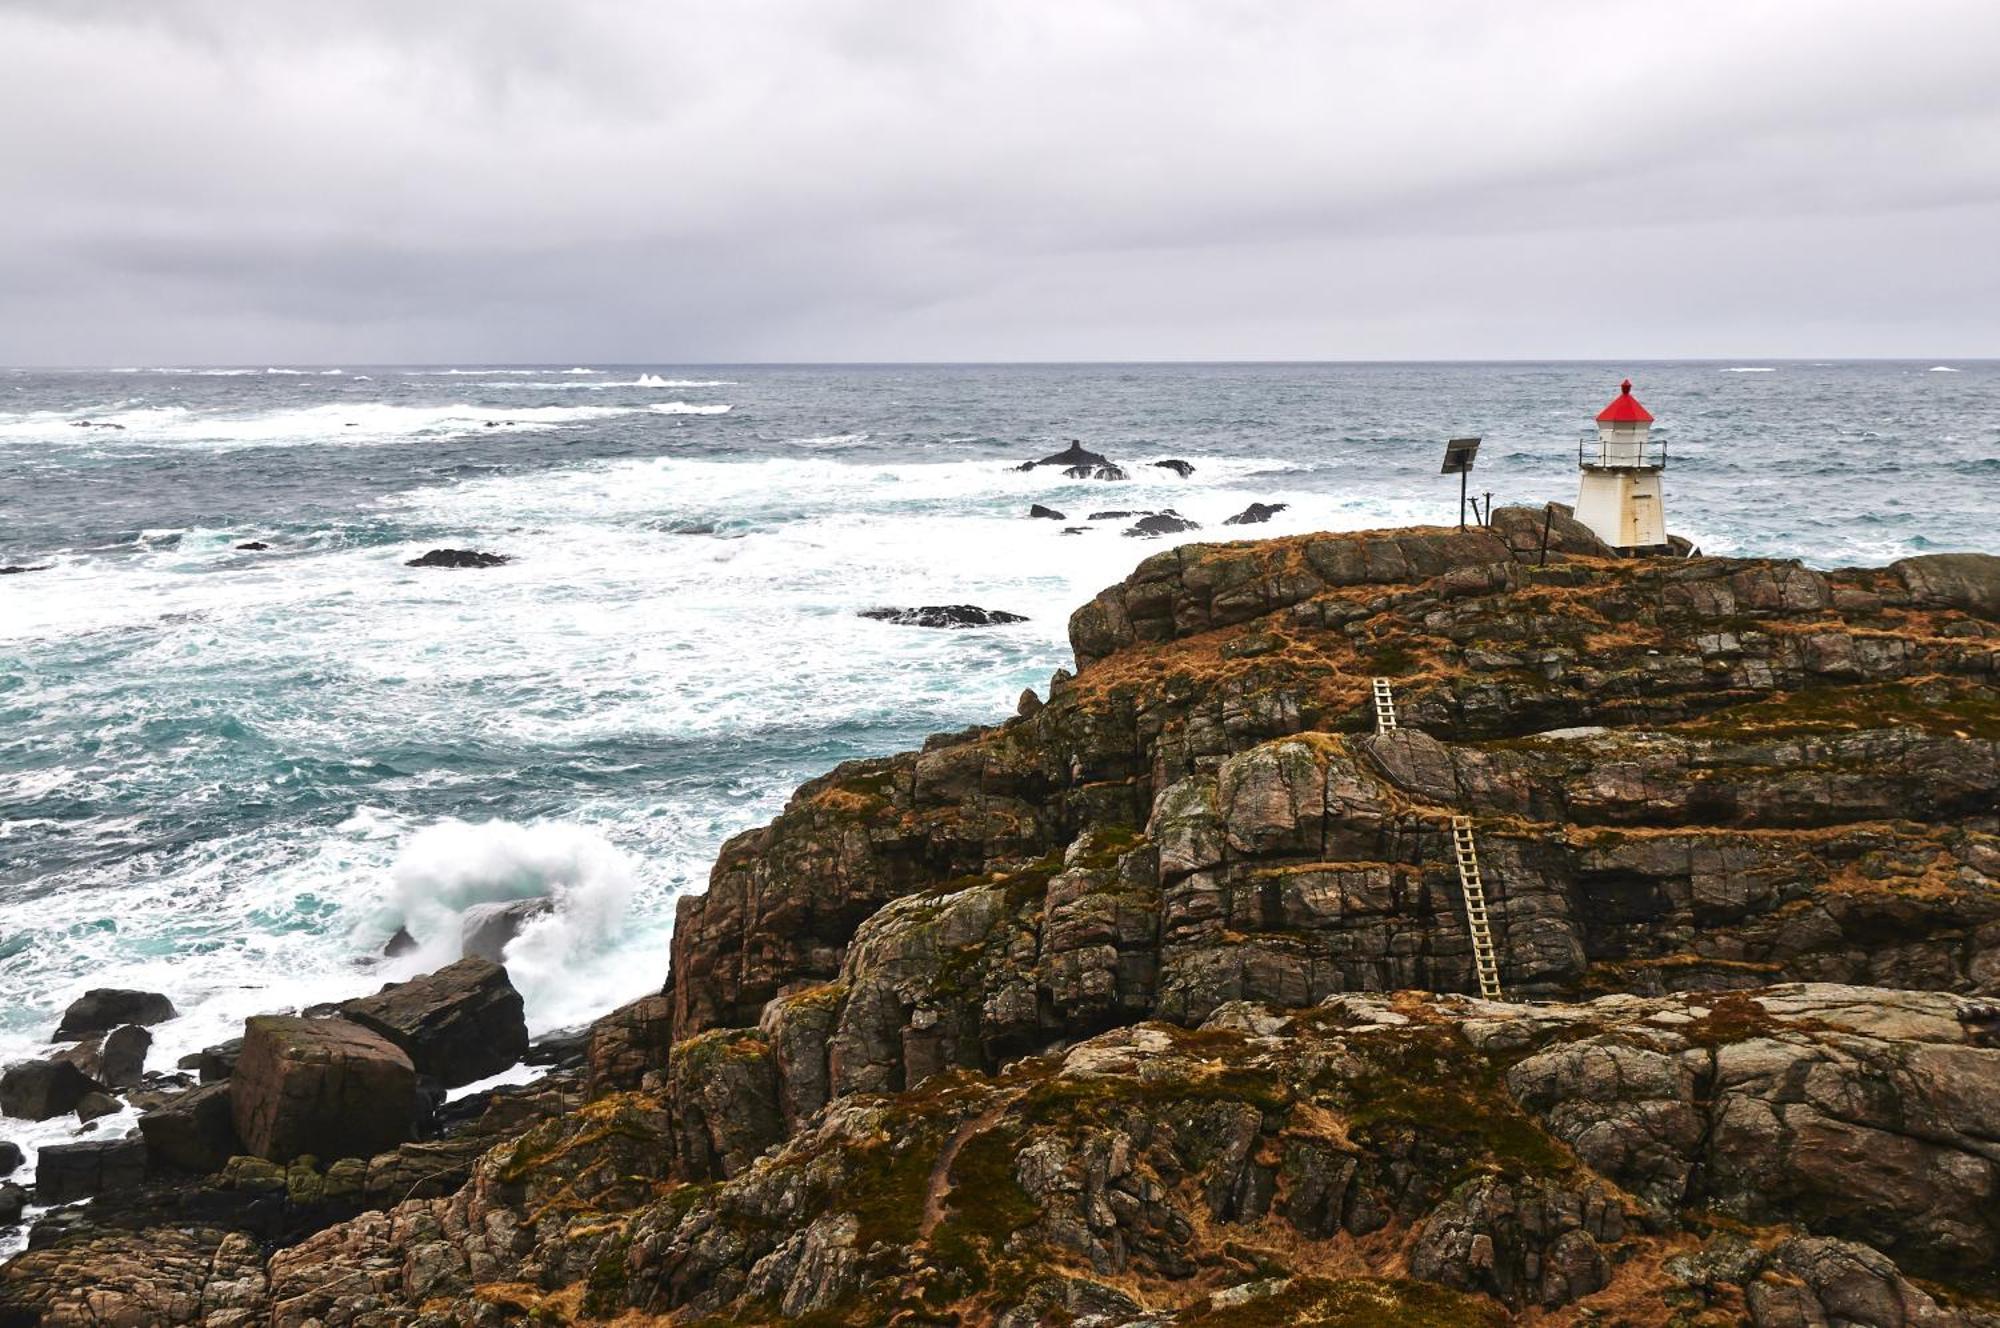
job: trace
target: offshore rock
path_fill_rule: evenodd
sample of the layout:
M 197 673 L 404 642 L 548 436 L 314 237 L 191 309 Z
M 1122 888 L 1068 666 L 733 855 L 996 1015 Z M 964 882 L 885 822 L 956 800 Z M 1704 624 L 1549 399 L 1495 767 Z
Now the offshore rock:
M 343 1002 L 338 1009 L 344 1017 L 384 1037 L 406 1054 L 418 1073 L 432 1077 L 448 1088 L 476 1081 L 517 1064 L 529 1049 L 523 1002 L 502 966 L 488 959 L 468 957 L 427 975 L 387 986 L 374 995 Z
M 229 1080 L 233 1125 L 249 1154 L 282 1163 L 307 1153 L 321 1158 L 366 1157 L 410 1139 L 415 1125 L 416 1072 L 407 1054 L 381 1035 L 348 1020 L 258 1016 L 247 1020 L 243 1052 Z
M 1038 519 L 1066 520 L 1066 514 L 1038 503 L 1030 506 L 1029 517 Z
M 1192 463 L 1181 459 L 1166 459 L 1150 463 L 1156 467 L 1171 470 L 1182 478 L 1186 478 L 1192 474 L 1195 468 Z
M 1144 516 L 1123 532 L 1128 536 L 1153 538 L 1161 535 L 1178 533 L 1199 528 L 1199 524 L 1169 509 L 1165 511 Z
M 972 605 L 961 604 L 907 608 L 879 608 L 861 611 L 857 616 L 898 625 L 948 629 L 973 628 L 1008 624 L 1027 621 L 1025 616 L 1004 611 L 987 609 Z
M 511 561 L 511 556 L 481 551 L 449 549 L 432 549 L 421 556 L 406 561 L 404 566 L 426 568 L 471 569 L 496 567 Z
M 462 913 L 461 952 L 463 958 L 476 958 L 498 964 L 502 959 L 504 950 L 528 922 L 554 912 L 554 900 L 538 898 L 473 905 Z
M 1235 526 L 1267 523 L 1275 515 L 1287 509 L 1288 504 L 1252 502 L 1241 512 L 1224 520 L 1223 525 Z

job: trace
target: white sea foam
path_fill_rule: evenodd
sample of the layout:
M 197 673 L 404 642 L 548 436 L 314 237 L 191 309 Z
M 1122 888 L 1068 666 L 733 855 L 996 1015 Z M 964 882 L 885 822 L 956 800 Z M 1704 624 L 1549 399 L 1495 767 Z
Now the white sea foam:
M 665 389 L 709 388 L 737 385 L 731 380 L 696 380 L 668 379 L 646 373 L 637 379 L 595 381 L 579 379 L 568 379 L 560 381 L 532 380 L 523 381 L 496 380 L 481 385 L 487 387 L 505 389 L 561 390 Z
M 663 403 L 654 403 L 646 408 L 653 413 L 673 415 L 716 415 L 729 412 L 732 408 L 729 404 L 717 403 L 700 404 L 683 401 L 675 401 Z
M 1721 372 L 1736 373 L 1768 373 L 1775 372 L 1774 367 L 1762 366 L 1739 366 L 1722 369 Z
M 1932 372 L 1955 373 L 1962 371 L 1952 366 L 1938 365 L 1930 368 L 1927 372 Z
M 604 406 L 493 407 L 463 404 L 420 407 L 356 401 L 256 412 L 203 412 L 182 405 L 137 407 L 89 413 L 35 412 L 24 415 L 0 414 L 0 438 L 27 438 L 66 443 L 207 444 L 218 447 L 337 442 L 361 444 L 427 435 L 454 436 L 477 432 L 522 432 L 547 430 L 636 412 L 636 407 Z M 76 427 L 75 421 L 86 419 L 97 425 L 116 425 L 116 429 Z
M 582 375 L 587 374 L 596 374 L 604 372 L 598 369 L 583 367 L 573 367 L 562 372 L 570 374 Z

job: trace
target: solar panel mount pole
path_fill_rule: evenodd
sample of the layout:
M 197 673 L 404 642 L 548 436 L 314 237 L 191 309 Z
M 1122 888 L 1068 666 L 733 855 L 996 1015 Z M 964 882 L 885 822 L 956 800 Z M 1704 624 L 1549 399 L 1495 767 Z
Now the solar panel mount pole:
M 1462 530 L 1466 526 L 1465 513 L 1465 506 L 1467 499 L 1467 490 L 1469 478 L 1469 466 L 1460 470 L 1461 478 L 1461 502 L 1459 514 L 1459 526 Z

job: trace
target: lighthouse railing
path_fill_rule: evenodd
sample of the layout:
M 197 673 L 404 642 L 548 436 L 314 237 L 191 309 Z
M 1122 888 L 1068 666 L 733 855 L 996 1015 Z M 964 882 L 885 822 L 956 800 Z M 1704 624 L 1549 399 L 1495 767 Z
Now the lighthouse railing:
M 1643 441 L 1627 439 L 1607 440 L 1594 431 L 1578 437 L 1578 459 L 1580 467 L 1592 469 L 1630 469 L 1663 470 L 1667 463 L 1667 439 L 1659 436 L 1649 437 Z

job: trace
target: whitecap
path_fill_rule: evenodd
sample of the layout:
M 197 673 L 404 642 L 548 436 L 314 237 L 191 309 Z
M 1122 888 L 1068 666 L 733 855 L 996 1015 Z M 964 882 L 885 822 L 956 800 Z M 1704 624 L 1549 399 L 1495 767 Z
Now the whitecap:
M 647 409 L 655 413 L 673 415 L 717 415 L 729 412 L 733 408 L 728 404 L 699 404 L 682 401 L 651 404 Z
M 602 372 L 601 370 L 583 367 L 573 367 L 563 371 L 564 373 L 577 375 L 598 374 Z
M 1938 373 L 1936 372 L 1955 373 L 1962 371 L 1952 366 L 1938 365 L 1931 367 L 1927 372 Z
M 1768 373 L 1775 372 L 1774 367 L 1762 366 L 1740 366 L 1727 368 L 1720 371 L 1731 373 Z

